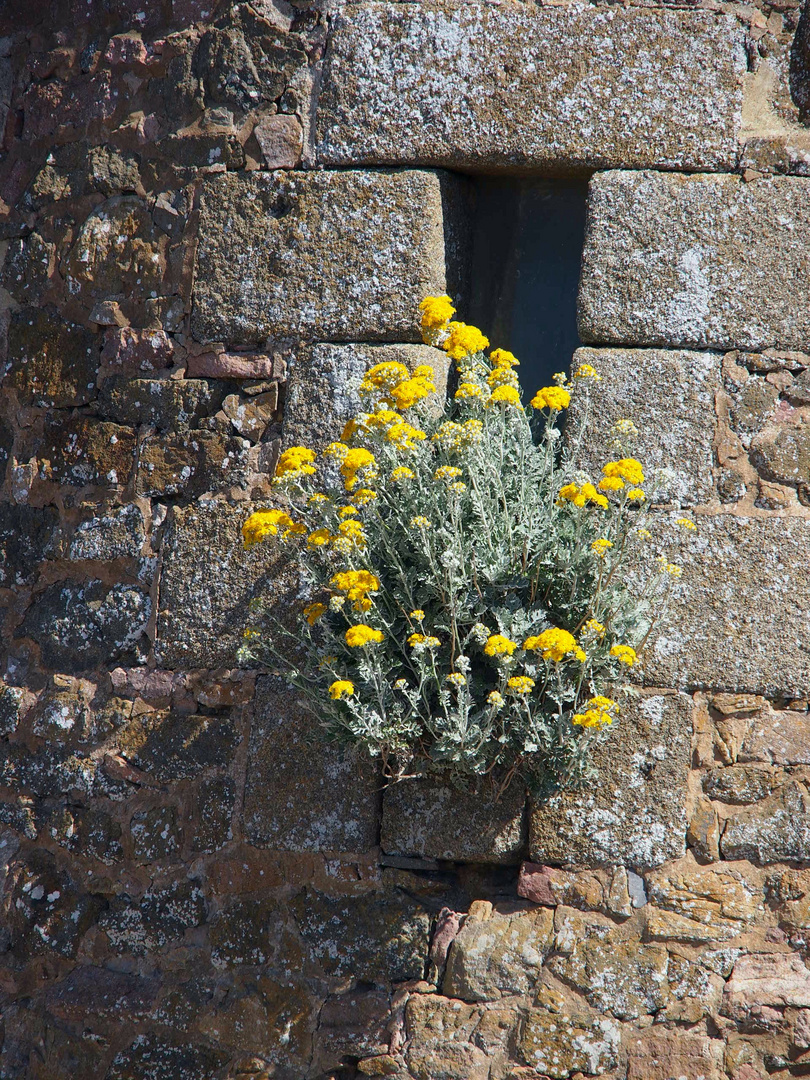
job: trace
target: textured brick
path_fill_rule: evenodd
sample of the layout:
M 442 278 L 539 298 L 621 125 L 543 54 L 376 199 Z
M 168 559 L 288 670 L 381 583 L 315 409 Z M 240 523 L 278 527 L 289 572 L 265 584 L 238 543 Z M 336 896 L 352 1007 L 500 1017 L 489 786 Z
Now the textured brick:
M 654 686 L 705 686 L 719 690 L 758 693 L 777 698 L 806 697 L 810 692 L 810 637 L 805 602 L 810 583 L 810 523 L 798 518 L 745 518 L 726 515 L 699 518 L 696 533 L 673 528 L 667 535 L 667 557 L 683 567 L 683 577 L 675 582 L 671 599 L 645 656 L 645 679 Z
M 233 175 L 214 178 L 203 189 L 192 326 L 197 339 L 254 345 L 268 338 L 301 334 L 331 340 L 418 340 L 417 304 L 425 294 L 445 291 L 443 190 L 454 183 L 450 178 L 419 171 L 325 172 L 277 172 L 270 174 Z
M 713 495 L 712 468 L 714 461 L 713 443 L 715 430 L 714 395 L 720 388 L 720 357 L 715 354 L 682 351 L 584 348 L 576 351 L 571 367 L 574 372 L 580 364 L 591 364 L 602 377 L 597 383 L 588 379 L 578 380 L 578 392 L 573 396 L 566 433 L 569 443 L 575 446 L 584 425 L 587 434 L 578 448 L 577 463 L 599 478 L 603 462 L 617 456 L 611 429 L 618 419 L 631 418 L 641 432 L 632 452 L 643 462 L 647 476 L 645 488 L 649 497 L 666 502 L 673 501 L 683 504 L 707 503 Z
M 697 12 L 653 11 L 433 2 L 347 5 L 334 21 L 319 104 L 319 159 L 326 164 L 420 163 L 432 165 L 580 169 L 623 166 L 729 170 L 736 164 L 744 53 L 742 28 L 727 16 Z
M 157 638 L 155 649 L 159 664 L 166 667 L 221 667 L 234 665 L 247 618 L 247 606 L 254 596 L 267 594 L 281 596 L 287 583 L 284 573 L 286 562 L 284 551 L 267 543 L 249 551 L 243 549 L 240 531 L 243 521 L 249 516 L 250 508 L 211 503 L 175 510 L 165 541 Z
M 810 288 L 808 284 L 805 227 L 810 211 L 810 179 L 770 176 L 747 184 L 738 176 L 702 176 L 620 171 L 596 176 L 590 185 L 589 214 L 579 298 L 579 329 L 583 341 L 603 343 L 757 349 L 773 346 L 804 350 L 810 343 Z
M 593 762 L 600 772 L 596 780 L 580 792 L 562 792 L 533 807 L 530 817 L 530 858 L 539 862 L 581 867 L 622 864 L 642 871 L 684 854 L 686 827 L 684 807 L 691 732 L 691 701 L 684 695 L 664 694 L 645 697 L 633 705 L 626 704 L 620 721 L 593 752 Z
M 259 681 L 250 741 L 244 810 L 246 838 L 252 845 L 287 851 L 335 851 L 364 852 L 377 842 L 380 782 L 377 769 L 365 758 L 341 751 L 332 744 L 316 744 L 316 753 L 308 752 L 308 741 L 317 736 L 317 719 L 304 711 L 282 681 L 268 678 Z

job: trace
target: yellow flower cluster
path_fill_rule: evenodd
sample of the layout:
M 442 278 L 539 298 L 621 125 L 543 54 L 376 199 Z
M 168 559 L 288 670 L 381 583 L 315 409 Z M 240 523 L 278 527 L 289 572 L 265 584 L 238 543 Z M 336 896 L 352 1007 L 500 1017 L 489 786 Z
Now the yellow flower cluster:
M 459 688 L 465 686 L 467 681 L 463 673 L 454 672 L 448 675 L 447 674 L 445 681 Z
M 675 523 L 685 529 L 693 531 L 697 529 L 695 522 L 690 519 L 681 517 L 681 518 L 675 519 Z
M 439 639 L 434 636 L 421 634 L 417 632 L 410 635 L 407 641 L 408 645 L 413 648 L 417 648 L 421 647 L 428 648 L 434 648 L 440 645 Z
M 258 511 L 249 516 L 242 526 L 243 543 L 246 548 L 252 547 L 269 535 L 275 536 L 281 533 L 281 539 L 286 540 L 292 535 L 303 535 L 308 531 L 303 523 L 296 523 L 287 512 L 279 509 L 272 509 L 264 511 Z
M 582 363 L 573 374 L 573 378 L 583 379 L 590 378 L 596 381 L 600 381 L 601 377 L 593 366 L 588 363 Z
M 356 624 L 348 629 L 345 634 L 345 640 L 347 645 L 352 648 L 356 648 L 363 647 L 370 644 L 376 644 L 380 643 L 384 640 L 384 636 L 382 632 L 365 624 Z
M 589 482 L 580 485 L 570 483 L 562 487 L 558 494 L 558 506 L 570 501 L 576 507 L 584 507 L 588 503 L 592 503 L 604 509 L 609 505 L 606 497 L 598 492 L 595 486 Z
M 391 388 L 409 377 L 410 373 L 405 365 L 396 361 L 386 361 L 373 366 L 367 371 L 359 387 L 359 392 L 364 395 L 380 391 L 387 393 Z
M 346 698 L 353 695 L 355 691 L 354 684 L 349 680 L 336 680 L 330 685 L 329 690 L 330 697 L 334 700 L 338 700 Z
M 419 305 L 421 313 L 421 327 L 423 334 L 438 331 L 444 329 L 456 311 L 449 296 L 444 295 L 435 297 L 429 296 L 424 298 Z
M 605 558 L 607 551 L 614 546 L 612 542 L 605 538 L 599 538 L 591 543 L 591 548 L 598 557 Z
M 603 468 L 604 477 L 612 479 L 618 479 L 634 486 L 643 483 L 645 478 L 641 463 L 633 458 L 626 458 L 618 461 L 606 463 Z
M 507 689 L 512 693 L 516 695 L 528 695 L 535 686 L 534 680 L 527 676 L 516 676 L 511 678 L 507 682 Z
M 489 358 L 492 365 L 496 368 L 506 367 L 508 368 L 520 366 L 520 363 L 514 355 L 507 350 L 501 349 L 495 349 L 490 354 Z
M 327 608 L 323 603 L 317 602 L 307 605 L 303 610 L 303 615 L 308 624 L 311 626 L 326 612 Z
M 629 646 L 619 644 L 613 646 L 610 650 L 610 655 L 618 659 L 621 664 L 631 667 L 637 662 L 637 655 L 634 649 Z
M 495 389 L 486 403 L 487 407 L 491 407 L 500 404 L 505 405 L 510 407 L 521 408 L 520 393 L 516 387 L 509 385 L 502 385 Z
M 314 463 L 316 456 L 314 451 L 306 447 L 294 446 L 283 452 L 280 457 L 275 470 L 275 478 L 280 481 L 291 481 L 307 475 L 312 475 L 317 471 Z
M 340 471 L 344 479 L 344 486 L 347 491 L 352 491 L 358 481 L 357 476 L 358 472 L 373 468 L 376 464 L 376 459 L 372 453 L 363 447 L 348 449 L 342 460 Z
M 415 474 L 413 470 L 405 466 L 398 466 L 391 473 L 390 479 L 395 482 L 399 482 L 415 478 Z
M 498 690 L 490 692 L 487 699 L 488 704 L 495 709 L 499 709 L 505 704 L 505 700 Z
M 433 372 L 428 366 L 417 368 L 414 376 L 400 382 L 390 390 L 389 396 L 400 410 L 405 411 L 426 397 L 431 393 L 436 391 L 436 386 L 432 380 Z
M 455 480 L 462 475 L 462 471 L 460 468 L 453 466 L 440 466 L 434 473 L 434 480 L 448 482 Z
M 512 655 L 515 651 L 517 647 L 517 643 L 500 634 L 496 634 L 489 637 L 484 647 L 484 652 L 486 656 Z
M 515 387 L 519 387 L 519 382 L 517 374 L 508 365 L 502 365 L 493 368 L 486 380 L 489 387 L 493 389 L 498 386 L 507 385 Z
M 368 594 L 378 592 L 380 588 L 380 581 L 374 574 L 366 570 L 352 570 L 335 573 L 329 582 L 338 592 L 344 593 L 349 600 L 353 602 L 356 610 L 367 610 L 372 606 Z
M 561 628 L 550 628 L 539 635 L 531 636 L 525 641 L 523 646 L 524 650 L 540 652 L 544 659 L 559 662 L 571 655 L 581 662 L 586 661 L 586 654 L 579 646 L 573 635 Z
M 431 524 L 430 520 L 425 515 L 416 515 L 410 519 L 410 527 L 417 529 L 426 529 L 430 528 Z
M 561 386 L 552 386 L 539 389 L 529 404 L 535 409 L 540 410 L 546 408 L 552 411 L 559 411 L 568 407 L 570 403 L 571 394 Z
M 489 346 L 489 340 L 475 327 L 459 322 L 449 322 L 449 335 L 441 346 L 453 360 L 461 360 L 470 355 L 481 352 Z
M 468 382 L 461 382 L 454 395 L 455 400 L 481 400 L 486 397 L 486 393 L 482 387 L 474 383 Z
M 483 423 L 476 419 L 470 419 L 461 424 L 450 421 L 442 423 L 432 439 L 447 451 L 453 451 L 457 452 L 479 442 L 483 435 Z
M 597 620 L 593 618 L 586 620 L 584 630 L 600 638 L 604 636 L 605 630 L 605 626 Z
M 618 703 L 604 696 L 600 695 L 588 700 L 585 704 L 585 712 L 577 713 L 572 717 L 572 723 L 584 727 L 601 728 L 613 724 L 614 714 L 618 712 Z

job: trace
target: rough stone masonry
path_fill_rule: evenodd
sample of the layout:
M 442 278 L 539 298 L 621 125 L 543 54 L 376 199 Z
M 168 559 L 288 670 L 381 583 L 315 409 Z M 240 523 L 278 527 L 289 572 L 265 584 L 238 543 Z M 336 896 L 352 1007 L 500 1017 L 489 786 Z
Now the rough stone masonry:
M 0 700 L 0 1074 L 6 1080 L 332 1080 L 378 1075 L 407 1080 L 758 1080 L 810 1072 L 810 622 L 807 617 L 810 543 L 810 19 L 795 0 L 594 3 L 274 0 L 5 0 L 0 15 L 0 603 L 3 643 Z M 238 530 L 251 506 L 264 502 L 281 442 L 329 440 L 352 409 L 365 367 L 384 358 L 438 365 L 442 356 L 420 344 L 414 308 L 426 291 L 464 296 L 475 177 L 493 172 L 590 180 L 580 294 L 580 355 L 604 376 L 594 391 L 601 424 L 584 467 L 602 458 L 608 426 L 629 412 L 641 429 L 663 524 L 687 507 L 700 528 L 666 548 L 685 568 L 664 626 L 649 646 L 637 701 L 600 751 L 598 784 L 535 806 L 515 787 L 504 800 L 421 782 L 384 791 L 372 765 L 309 744 L 312 723 L 281 683 L 235 663 L 244 608 L 260 590 L 283 600 L 296 576 L 272 548 L 247 557 Z

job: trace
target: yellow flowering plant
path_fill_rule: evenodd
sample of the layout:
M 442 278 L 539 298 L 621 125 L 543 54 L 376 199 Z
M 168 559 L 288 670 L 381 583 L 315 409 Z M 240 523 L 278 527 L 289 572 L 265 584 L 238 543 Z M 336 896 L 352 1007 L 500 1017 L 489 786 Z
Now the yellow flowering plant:
M 579 472 L 561 436 L 560 421 L 573 396 L 599 373 L 583 364 L 569 382 L 562 374 L 523 404 L 515 355 L 490 346 L 481 331 L 456 320 L 450 297 L 427 297 L 421 306 L 423 339 L 455 362 L 457 376 L 441 408 L 432 367 L 386 362 L 371 367 L 359 386 L 360 407 L 338 439 L 321 450 L 289 446 L 279 458 L 274 481 L 280 505 L 252 513 L 242 528 L 245 545 L 276 543 L 294 546 L 301 579 L 302 614 L 294 630 L 266 604 L 247 631 L 242 658 L 267 663 L 300 689 L 328 738 L 380 757 L 391 780 L 440 769 L 457 781 L 492 773 L 505 781 L 517 775 L 540 793 L 581 782 L 590 774 L 589 749 L 620 717 L 621 683 L 639 660 L 646 636 L 678 569 L 663 559 L 638 579 L 648 539 L 644 465 L 630 454 L 636 426 L 623 420 L 615 427 L 617 453 L 594 478 Z

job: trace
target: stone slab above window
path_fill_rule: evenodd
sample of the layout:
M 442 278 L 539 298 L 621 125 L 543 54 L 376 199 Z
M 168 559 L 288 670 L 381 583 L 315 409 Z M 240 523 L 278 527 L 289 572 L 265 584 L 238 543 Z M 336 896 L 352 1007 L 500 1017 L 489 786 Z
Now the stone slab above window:
M 618 171 L 596 175 L 590 185 L 589 212 L 579 298 L 579 331 L 583 342 L 757 350 L 769 347 L 802 350 L 810 348 L 810 260 L 808 256 L 808 221 L 810 217 L 810 180 L 796 177 L 765 177 L 746 183 L 740 176 L 687 176 L 668 173 Z
M 194 300 L 193 333 L 197 340 L 252 346 L 268 338 L 301 337 L 324 340 L 419 341 L 418 303 L 425 295 L 446 292 L 445 248 L 459 233 L 448 218 L 461 209 L 462 199 L 455 198 L 465 181 L 432 171 L 371 171 L 231 174 L 215 178 L 203 184 Z
M 734 17 L 708 12 L 559 7 L 541 8 L 531 5 L 378 3 L 346 6 L 333 21 L 318 112 L 318 160 L 326 165 L 415 163 L 468 168 L 528 169 L 567 172 L 618 166 L 729 170 L 737 164 L 743 75 L 746 70 L 743 27 Z

